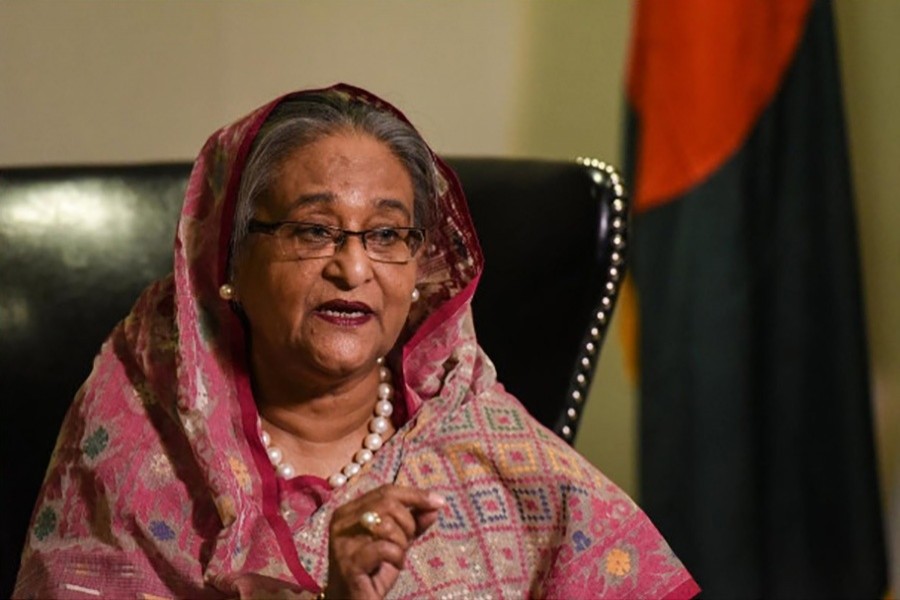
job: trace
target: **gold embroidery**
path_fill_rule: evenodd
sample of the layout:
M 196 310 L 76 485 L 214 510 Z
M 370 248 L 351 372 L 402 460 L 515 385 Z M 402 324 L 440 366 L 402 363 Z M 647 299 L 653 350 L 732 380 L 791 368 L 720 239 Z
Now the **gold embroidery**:
M 620 577 L 621 577 L 629 573 L 631 569 L 630 556 L 626 551 L 618 548 L 615 548 L 610 551 L 606 558 L 606 569 L 607 573 Z

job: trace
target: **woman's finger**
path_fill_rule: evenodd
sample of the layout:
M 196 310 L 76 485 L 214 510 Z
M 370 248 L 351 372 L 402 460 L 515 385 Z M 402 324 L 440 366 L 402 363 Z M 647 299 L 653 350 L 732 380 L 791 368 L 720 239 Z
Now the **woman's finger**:
M 440 508 L 445 505 L 446 501 L 441 495 L 427 490 L 386 484 L 372 491 L 382 497 L 387 497 L 395 499 L 408 508 L 422 510 L 435 510 Z
M 382 500 L 377 509 L 382 517 L 386 516 L 393 519 L 395 523 L 402 531 L 406 538 L 411 539 L 416 535 L 417 527 L 417 522 L 412 510 L 394 497 L 389 497 Z
M 414 533 L 409 537 L 414 538 L 421 536 L 426 531 L 438 520 L 440 511 L 438 510 L 427 510 L 423 511 L 417 511 L 412 514 L 416 525 Z
M 412 538 L 398 522 L 393 513 L 397 511 L 387 512 L 377 511 L 380 521 L 374 525 L 367 525 L 361 516 L 359 526 L 363 528 L 373 539 L 380 540 L 386 540 L 392 542 L 404 550 L 408 547 Z M 406 515 L 409 520 L 413 520 L 411 515 L 407 509 L 402 507 L 398 510 Z M 415 533 L 415 523 L 413 526 L 413 533 Z
M 351 568 L 351 572 L 370 575 L 375 574 L 382 563 L 391 564 L 399 570 L 402 569 L 406 553 L 404 549 L 389 540 L 378 539 L 360 546 L 354 554 Z
M 388 540 L 368 540 L 362 543 L 357 540 L 348 539 L 337 548 L 332 547 L 330 559 L 328 589 L 332 596 L 342 598 L 381 598 L 390 590 L 397 578 L 405 560 L 405 551 Z
M 397 523 L 403 530 L 407 537 L 411 540 L 423 534 L 437 519 L 439 511 L 446 504 L 446 500 L 438 494 L 429 491 L 405 487 L 387 485 L 372 491 L 379 497 L 384 504 L 380 504 L 395 518 Z
M 379 597 L 391 587 L 403 566 L 406 552 L 412 541 L 430 527 L 437 520 L 439 509 L 446 503 L 440 495 L 424 490 L 387 484 L 369 492 L 337 508 L 333 514 L 330 524 L 329 561 L 330 565 L 329 586 L 334 590 L 346 592 L 352 596 L 366 597 L 372 595 Z
M 358 534 L 359 519 L 366 512 L 374 511 L 384 520 L 389 517 L 393 518 L 398 528 L 410 539 L 420 535 L 431 523 L 431 517 L 424 516 L 436 511 L 445 504 L 445 500 L 439 495 L 429 491 L 386 484 L 359 497 L 339 507 L 332 516 L 331 528 L 333 535 L 345 532 L 350 535 L 355 529 Z

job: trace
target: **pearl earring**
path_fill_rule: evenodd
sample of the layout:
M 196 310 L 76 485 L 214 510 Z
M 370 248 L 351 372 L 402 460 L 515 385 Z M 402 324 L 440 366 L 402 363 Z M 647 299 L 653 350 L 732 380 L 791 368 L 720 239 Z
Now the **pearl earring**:
M 418 288 L 414 288 L 411 293 L 411 297 L 413 303 L 419 300 L 420 296 L 420 292 Z
M 220 297 L 224 300 L 232 300 L 234 297 L 234 289 L 232 285 L 228 284 L 222 284 L 219 289 L 219 293 Z

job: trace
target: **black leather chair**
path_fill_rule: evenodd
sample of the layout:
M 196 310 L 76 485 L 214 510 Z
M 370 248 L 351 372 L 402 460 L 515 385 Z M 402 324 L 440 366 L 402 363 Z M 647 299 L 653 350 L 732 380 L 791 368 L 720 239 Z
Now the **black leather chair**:
M 170 271 L 172 241 L 190 165 L 180 164 L 0 169 L 0 389 L 2 393 L 2 578 L 0 596 L 11 591 L 29 518 L 61 421 L 76 390 L 86 377 L 102 341 L 148 283 Z M 462 158 L 449 160 L 463 183 L 486 258 L 486 268 L 473 304 L 479 340 L 496 364 L 502 382 L 541 421 L 570 443 L 574 439 L 591 379 L 624 272 L 624 254 L 628 233 L 628 206 L 619 176 L 608 165 L 587 159 L 565 162 Z

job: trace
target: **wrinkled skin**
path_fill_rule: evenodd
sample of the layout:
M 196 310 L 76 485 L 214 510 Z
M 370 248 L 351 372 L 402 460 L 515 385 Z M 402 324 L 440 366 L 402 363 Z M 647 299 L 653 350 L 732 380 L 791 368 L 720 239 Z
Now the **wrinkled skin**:
M 339 469 L 359 447 L 367 425 L 378 380 L 376 360 L 393 347 L 408 316 L 416 275 L 416 262 L 388 264 L 370 260 L 359 238 L 350 236 L 334 256 L 299 260 L 282 256 L 274 236 L 252 233 L 237 257 L 234 282 L 235 296 L 250 324 L 251 361 L 259 409 L 273 440 L 299 472 L 324 476 Z M 253 218 L 267 222 L 287 220 L 309 222 L 357 231 L 382 226 L 411 226 L 413 217 L 413 185 L 405 168 L 384 144 L 364 134 L 343 131 L 297 149 L 284 161 L 272 189 L 261 200 Z M 381 598 L 390 590 L 399 575 L 409 545 L 435 522 L 444 499 L 425 490 L 385 485 L 336 509 L 331 522 L 328 594 L 335 597 Z M 372 313 L 362 322 L 336 322 L 323 312 L 323 305 L 337 301 L 363 303 Z M 383 520 L 372 532 L 362 527 L 359 517 L 367 511 L 376 511 Z M 320 455 L 313 455 L 302 439 L 314 436 Z M 320 417 L 324 424 L 317 427 L 309 412 Z

